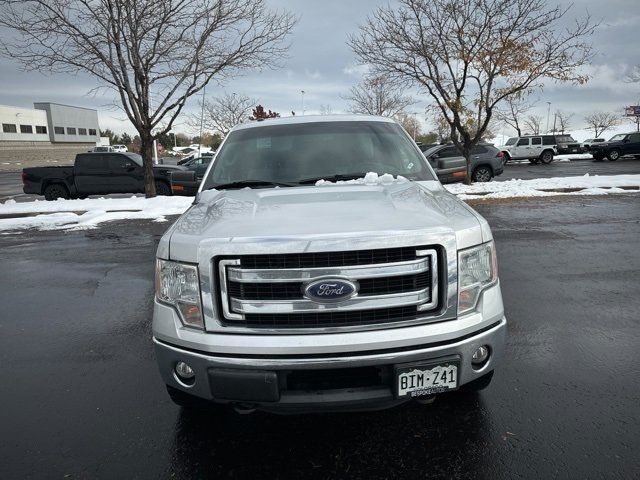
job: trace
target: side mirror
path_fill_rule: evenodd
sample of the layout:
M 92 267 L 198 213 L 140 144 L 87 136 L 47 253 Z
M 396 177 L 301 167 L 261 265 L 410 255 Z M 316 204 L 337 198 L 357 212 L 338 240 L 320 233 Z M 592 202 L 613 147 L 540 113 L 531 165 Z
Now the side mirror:
M 627 136 L 625 139 L 624 137 L 623 143 L 629 143 L 630 141 L 630 140 Z

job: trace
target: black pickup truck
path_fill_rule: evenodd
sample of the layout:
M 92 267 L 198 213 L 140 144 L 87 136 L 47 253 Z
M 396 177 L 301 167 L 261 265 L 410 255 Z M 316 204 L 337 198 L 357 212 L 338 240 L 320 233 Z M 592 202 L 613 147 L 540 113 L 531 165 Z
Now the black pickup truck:
M 77 154 L 74 166 L 36 167 L 22 169 L 23 192 L 29 194 L 44 195 L 47 200 L 54 200 L 58 198 L 84 198 L 90 195 L 97 195 L 117 193 L 144 193 L 144 171 L 142 165 L 142 157 L 136 153 L 94 152 Z M 172 171 L 185 169 L 178 166 L 162 165 L 153 167 L 157 195 L 171 195 L 170 176 Z

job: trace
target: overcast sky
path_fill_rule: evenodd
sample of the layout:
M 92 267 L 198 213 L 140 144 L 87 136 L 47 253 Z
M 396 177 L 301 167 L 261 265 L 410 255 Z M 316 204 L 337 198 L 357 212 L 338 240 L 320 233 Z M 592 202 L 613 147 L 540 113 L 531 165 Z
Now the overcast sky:
M 291 39 L 292 44 L 290 55 L 282 69 L 259 72 L 248 72 L 246 76 L 230 81 L 225 87 L 211 86 L 207 91 L 207 96 L 213 96 L 224 90 L 244 94 L 259 100 L 264 106 L 285 115 L 293 110 L 301 112 L 301 89 L 306 92 L 304 102 L 307 113 L 318 112 L 321 105 L 329 105 L 336 114 L 346 111 L 347 105 L 341 97 L 361 78 L 362 72 L 346 43 L 347 38 L 376 6 L 386 4 L 385 0 L 266 0 L 276 8 L 286 8 L 300 18 Z M 551 102 L 551 114 L 556 108 L 573 112 L 572 127 L 578 128 L 584 125 L 582 117 L 586 112 L 595 110 L 622 111 L 623 106 L 640 102 L 640 84 L 633 85 L 623 82 L 623 75 L 632 65 L 640 64 L 640 50 L 637 45 L 640 22 L 640 0 L 575 0 L 570 16 L 581 16 L 588 10 L 597 19 L 602 20 L 602 24 L 593 40 L 599 54 L 587 69 L 594 77 L 588 84 L 581 86 L 548 84 L 542 93 L 534 95 L 538 100 L 537 113 L 546 117 L 547 102 Z M 106 109 L 111 100 L 104 96 L 95 97 L 87 94 L 96 84 L 92 77 L 60 74 L 52 76 L 31 72 L 25 73 L 9 59 L 0 59 L 0 104 L 27 107 L 32 107 L 34 101 L 50 101 L 99 109 L 101 127 L 135 133 L 122 112 Z M 418 102 L 411 112 L 423 112 L 429 101 L 425 95 L 418 95 Z M 198 100 L 192 97 L 188 110 L 194 111 Z M 187 126 L 177 126 L 176 131 L 188 130 Z

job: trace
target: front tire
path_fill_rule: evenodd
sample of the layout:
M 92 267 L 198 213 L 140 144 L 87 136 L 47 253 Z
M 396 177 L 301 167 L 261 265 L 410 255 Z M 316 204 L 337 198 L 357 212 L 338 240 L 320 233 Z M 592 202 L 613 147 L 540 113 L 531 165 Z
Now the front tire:
M 620 158 L 621 154 L 619 150 L 617 149 L 612 149 L 612 150 L 608 152 L 607 157 L 609 161 L 616 161 Z
M 549 164 L 553 161 L 554 155 L 553 157 L 553 152 L 549 150 L 545 150 L 540 156 L 539 159 L 543 164 Z
M 59 199 L 69 199 L 69 193 L 67 189 L 64 185 L 58 184 L 51 184 L 46 187 L 43 193 L 47 201 L 51 201 Z
M 156 195 L 166 196 L 170 196 L 172 195 L 172 191 L 168 184 L 164 182 L 160 181 L 156 181 L 158 182 L 155 182 L 156 191 Z
M 484 165 L 476 167 L 472 174 L 472 180 L 475 182 L 483 183 L 491 181 L 493 177 L 493 172 L 490 167 Z

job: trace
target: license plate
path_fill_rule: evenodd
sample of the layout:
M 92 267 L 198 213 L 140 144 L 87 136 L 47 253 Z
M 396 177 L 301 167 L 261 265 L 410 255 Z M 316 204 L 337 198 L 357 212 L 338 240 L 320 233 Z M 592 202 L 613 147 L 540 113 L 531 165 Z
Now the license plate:
M 577 151 L 577 149 L 572 149 L 572 152 L 576 153 Z
M 415 397 L 440 393 L 457 388 L 458 365 L 454 363 L 443 363 L 445 364 L 422 366 L 418 365 L 409 367 L 401 368 L 396 371 L 397 393 L 398 397 L 404 397 L 408 396 Z

